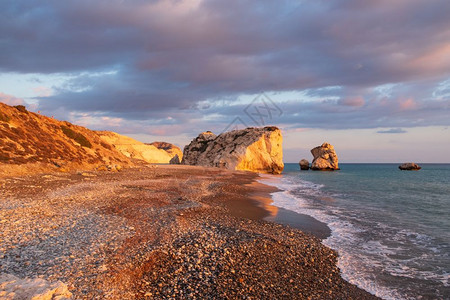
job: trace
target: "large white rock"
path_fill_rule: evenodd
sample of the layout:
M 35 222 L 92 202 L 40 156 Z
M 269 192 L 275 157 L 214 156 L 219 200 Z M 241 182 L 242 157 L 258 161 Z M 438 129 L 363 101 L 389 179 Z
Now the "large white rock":
M 262 128 L 249 128 L 222 133 L 218 137 L 209 131 L 202 133 L 184 148 L 183 164 L 207 166 L 224 168 L 234 170 L 246 170 L 256 172 L 277 174 L 281 173 L 284 167 L 282 159 L 282 135 L 280 130 L 276 127 L 266 127 Z
M 325 142 L 320 146 L 313 148 L 311 152 L 314 158 L 311 165 L 311 170 L 339 170 L 338 162 L 338 158 L 335 151 L 333 146 L 330 144 Z

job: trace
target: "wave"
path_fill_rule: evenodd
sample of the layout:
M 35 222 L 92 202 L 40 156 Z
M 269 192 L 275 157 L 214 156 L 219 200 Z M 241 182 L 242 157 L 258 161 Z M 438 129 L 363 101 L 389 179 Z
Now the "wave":
M 303 214 L 306 214 L 328 225 L 331 230 L 331 236 L 323 240 L 323 244 L 337 251 L 339 255 L 338 264 L 343 278 L 349 282 L 379 297 L 386 299 L 414 299 L 403 291 L 378 280 L 381 273 L 388 276 L 438 281 L 447 287 L 449 280 L 449 274 L 444 270 L 438 273 L 434 270 L 430 271 L 420 270 L 415 267 L 415 263 L 427 258 L 423 255 L 412 259 L 400 261 L 398 254 L 407 251 L 410 243 L 423 247 L 437 254 L 443 254 L 442 249 L 432 247 L 431 237 L 408 230 L 398 230 L 392 237 L 400 242 L 390 246 L 382 240 L 375 239 L 371 236 L 373 228 L 357 224 L 358 214 L 354 215 L 333 203 L 335 199 L 343 195 L 337 194 L 331 194 L 323 191 L 324 185 L 311 182 L 291 176 L 273 178 L 266 175 L 260 182 L 274 186 L 282 191 L 272 193 L 273 205 Z M 391 230 L 387 224 L 377 223 L 381 231 L 386 227 Z M 401 246 L 404 239 L 404 247 Z

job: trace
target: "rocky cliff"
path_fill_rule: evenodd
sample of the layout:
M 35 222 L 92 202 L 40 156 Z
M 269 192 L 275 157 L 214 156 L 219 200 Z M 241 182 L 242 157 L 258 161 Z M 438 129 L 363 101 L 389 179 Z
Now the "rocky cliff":
M 311 152 L 314 158 L 311 165 L 311 170 L 339 170 L 338 162 L 338 158 L 335 151 L 333 146 L 328 143 L 324 143 L 320 146 L 316 147 L 311 150 Z
M 149 144 L 157 148 L 165 151 L 169 154 L 171 158 L 174 158 L 176 154 L 181 161 L 183 154 L 180 148 L 170 143 L 164 142 L 154 142 Z
M 130 166 L 134 163 L 110 144 L 103 141 L 97 133 L 88 129 L 64 121 L 60 121 L 28 111 L 24 106 L 11 107 L 0 102 L 0 175 L 7 176 L 54 171 L 66 171 L 80 169 L 93 169 L 102 165 L 111 165 Z
M 146 144 L 129 137 L 118 134 L 114 132 L 104 131 L 99 131 L 97 132 L 103 142 L 114 145 L 114 147 L 128 158 L 136 159 L 144 161 L 148 163 L 169 163 L 172 157 L 167 151 L 158 148 L 150 144 Z
M 234 170 L 245 170 L 264 173 L 280 174 L 284 167 L 282 159 L 282 138 L 281 131 L 276 127 L 265 127 L 263 128 L 249 128 L 223 133 L 217 136 L 211 132 L 206 132 L 202 133 L 184 148 L 182 164 L 218 167 Z

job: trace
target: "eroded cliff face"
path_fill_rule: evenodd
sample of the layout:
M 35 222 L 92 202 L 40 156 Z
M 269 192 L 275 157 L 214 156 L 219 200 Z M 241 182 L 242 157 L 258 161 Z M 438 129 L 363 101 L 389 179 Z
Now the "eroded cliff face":
M 276 127 L 265 127 L 263 128 L 249 128 L 223 133 L 217 136 L 210 132 L 206 132 L 202 133 L 184 148 L 183 164 L 207 166 L 224 168 L 232 170 L 246 170 L 256 172 L 265 173 L 280 174 L 284 167 L 282 159 L 282 135 L 280 130 Z
M 310 168 L 313 170 L 339 170 L 338 162 L 338 158 L 333 146 L 330 144 L 325 142 L 320 146 L 313 148 L 311 152 L 314 158 Z
M 118 134 L 114 132 L 104 131 L 98 131 L 100 138 L 106 143 L 114 145 L 115 148 L 127 157 L 130 158 L 144 161 L 148 163 L 169 163 L 172 157 L 169 153 L 152 145 L 143 143 L 132 138 Z
M 105 165 L 113 167 L 118 166 L 124 167 L 133 165 L 132 161 L 116 149 L 109 143 L 104 142 L 95 131 L 63 121 L 61 121 L 28 111 L 24 106 L 11 107 L 0 102 L 0 176 L 10 176 L 32 174 L 53 171 L 89 170 Z
M 172 158 L 173 158 L 177 155 L 180 161 L 183 155 L 183 154 L 180 148 L 173 144 L 165 142 L 157 142 L 159 141 L 148 144 L 154 146 L 159 149 L 162 150 L 166 151 L 170 156 Z

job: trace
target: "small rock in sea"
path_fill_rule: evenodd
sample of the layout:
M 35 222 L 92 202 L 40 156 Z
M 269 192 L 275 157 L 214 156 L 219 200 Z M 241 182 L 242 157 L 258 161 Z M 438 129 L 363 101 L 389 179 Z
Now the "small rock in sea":
M 398 167 L 400 168 L 398 169 L 403 170 L 420 170 L 421 168 L 420 166 L 415 163 L 404 163 Z
M 301 159 L 303 160 L 300 160 L 299 165 L 301 170 L 309 170 L 309 161 L 305 159 Z

